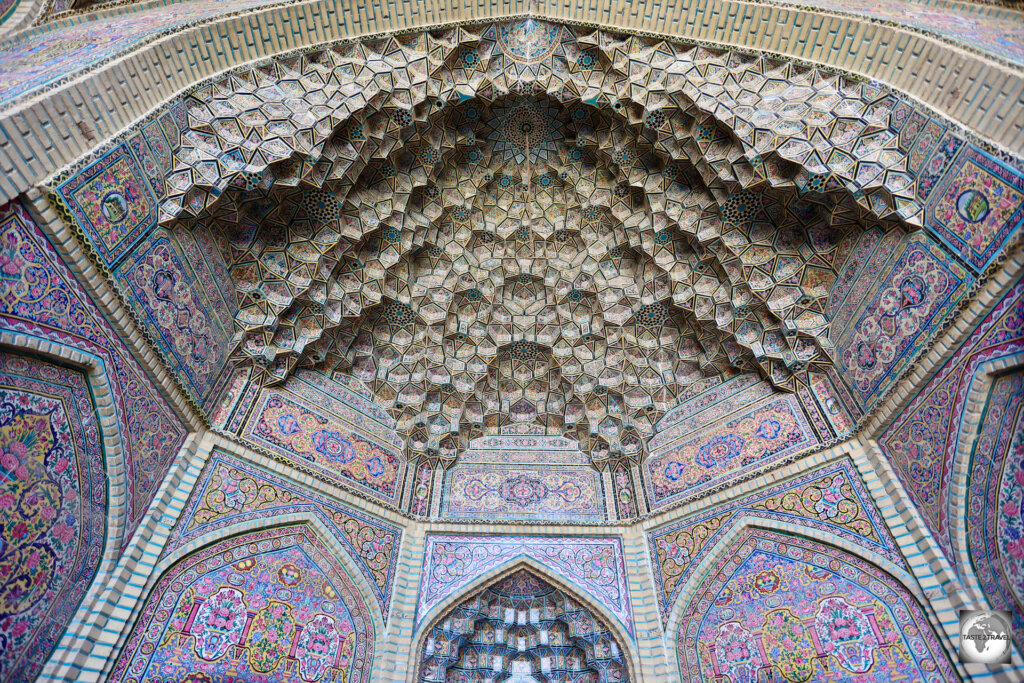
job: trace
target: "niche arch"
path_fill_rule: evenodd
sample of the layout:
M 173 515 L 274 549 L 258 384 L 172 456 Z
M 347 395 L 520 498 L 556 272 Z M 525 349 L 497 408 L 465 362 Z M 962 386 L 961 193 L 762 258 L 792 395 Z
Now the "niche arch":
M 738 612 L 722 625 L 719 637 L 739 648 L 727 656 L 733 680 L 757 680 L 758 673 L 769 665 L 764 661 L 769 641 L 777 640 L 775 650 L 797 652 L 797 657 L 780 660 L 767 655 L 772 668 L 792 667 L 780 674 L 788 681 L 812 680 L 815 670 L 836 659 L 851 672 L 869 671 L 876 657 L 888 656 L 891 645 L 903 643 L 903 651 L 919 654 L 913 661 L 935 683 L 963 678 L 963 673 L 951 665 L 953 648 L 939 622 L 931 602 L 927 607 L 919 600 L 920 590 L 909 573 L 870 550 L 847 543 L 826 533 L 798 525 L 758 519 L 745 519 L 733 524 L 717 545 L 690 572 L 686 584 L 672 607 L 666 631 L 666 646 L 675 650 L 675 661 L 681 682 L 723 673 L 720 657 L 711 658 L 708 644 L 696 641 L 707 615 L 720 604 L 730 604 L 729 587 L 738 573 L 755 554 L 777 553 L 780 559 L 821 574 L 814 578 L 828 584 L 826 574 L 829 570 L 860 593 L 853 599 L 833 586 L 834 593 L 821 593 L 816 611 L 810 603 L 803 606 L 781 596 L 790 594 L 784 584 L 768 585 L 761 597 L 780 591 L 779 604 L 761 610 L 772 616 L 786 612 L 772 628 L 787 629 L 795 627 L 804 640 L 796 640 L 797 645 L 781 645 L 781 635 L 755 636 L 756 627 L 745 628 Z M 859 630 L 849 634 L 852 649 L 848 653 L 841 639 L 820 639 L 809 625 L 824 628 L 814 623 L 818 613 L 835 613 L 851 618 Z M 878 602 L 886 597 L 881 614 L 872 606 L 862 607 L 861 602 Z M 894 620 L 890 600 L 897 605 L 899 624 Z M 911 643 L 898 638 L 908 629 Z M 757 642 L 760 649 L 750 648 L 749 642 Z M 792 578 L 792 573 L 782 572 L 782 578 Z
M 46 365 L 65 368 L 82 375 L 90 395 L 91 418 L 95 420 L 104 479 L 104 528 L 100 554 L 86 588 L 57 635 L 52 647 L 43 652 L 31 653 L 32 658 L 40 658 L 36 674 L 44 676 L 46 672 L 61 664 L 65 653 L 90 632 L 101 625 L 101 611 L 96 608 L 103 599 L 127 541 L 122 537 L 126 529 L 127 511 L 124 457 L 116 413 L 101 411 L 100 407 L 114 403 L 112 386 L 102 359 L 72 346 L 6 329 L 0 336 L 0 355 L 33 359 Z M 17 647 L 8 643 L 6 647 Z
M 157 566 L 128 628 L 123 631 L 114 650 L 117 655 L 107 660 L 106 672 L 108 681 L 131 680 L 136 668 L 148 671 L 157 652 L 140 653 L 148 635 L 156 630 L 175 638 L 177 633 L 185 636 L 180 627 L 189 625 L 187 618 L 174 632 L 176 615 L 167 608 L 165 594 L 173 595 L 171 601 L 180 607 L 185 590 L 191 590 L 191 584 L 174 593 L 169 592 L 175 582 L 182 586 L 181 573 L 195 572 L 194 565 L 218 569 L 242 564 L 293 547 L 302 547 L 313 566 L 328 578 L 340 583 L 347 600 L 334 588 L 335 597 L 326 596 L 325 602 L 341 602 L 344 609 L 333 607 L 304 609 L 295 616 L 305 621 L 289 632 L 294 653 L 302 644 L 299 640 L 308 627 L 329 631 L 329 621 L 319 617 L 325 615 L 333 619 L 343 642 L 346 633 L 338 624 L 345 612 L 352 618 L 355 649 L 350 655 L 359 662 L 358 670 L 347 669 L 353 683 L 364 683 L 369 680 L 378 641 L 383 638 L 385 627 L 372 590 L 347 551 L 326 527 L 311 513 L 304 512 L 231 525 L 200 537 L 168 554 Z M 262 614 L 263 605 L 257 600 L 258 609 L 249 608 L 249 617 L 242 616 L 239 629 Z M 322 673 L 308 678 L 309 682 L 329 680 L 330 665 L 320 662 Z M 285 653 L 279 659 L 287 666 L 303 667 L 302 660 Z M 288 545 L 274 541 L 289 536 L 298 542 Z M 269 605 L 276 601 L 287 602 L 283 596 L 264 600 Z M 332 651 L 340 657 L 344 654 L 342 644 Z M 252 647 L 253 643 L 245 639 L 244 647 Z M 279 582 L 292 580 L 278 575 Z M 325 568 L 321 563 L 334 563 Z
M 413 683 L 419 681 L 421 655 L 434 626 L 467 599 L 521 571 L 526 571 L 570 597 L 590 611 L 613 636 L 621 651 L 630 681 L 640 681 L 641 668 L 634 638 L 620 621 L 605 606 L 546 566 L 528 555 L 510 560 L 485 572 L 435 606 L 424 615 L 418 616 L 407 671 L 406 682 Z
M 963 408 L 960 412 L 956 443 L 952 446 L 948 503 L 949 525 L 949 541 L 953 554 L 953 566 L 957 576 L 972 598 L 995 609 L 1010 609 L 1017 629 L 1024 618 L 1019 609 L 1020 598 L 1015 596 L 1000 558 L 989 555 L 988 551 L 1007 550 L 993 548 L 1000 540 L 998 521 L 992 517 L 1004 516 L 1000 503 L 1003 499 L 1002 485 L 1008 475 L 1006 468 L 1013 466 L 1011 449 L 1014 438 L 1014 433 L 994 435 L 1009 437 L 1005 442 L 997 438 L 995 443 L 986 443 L 986 428 L 991 427 L 992 410 L 1016 409 L 1018 415 L 1024 409 L 1018 402 L 1010 401 L 1005 405 L 994 404 L 995 392 L 1008 383 L 1018 383 L 1024 376 L 1024 350 L 1018 345 L 1005 349 L 999 356 L 980 365 L 969 380 L 962 385 Z M 978 416 L 968 415 L 966 407 L 972 400 L 985 407 Z M 979 523 L 984 524 L 980 537 L 972 538 L 972 529 Z M 1000 421 L 1000 433 L 1006 428 L 1007 415 L 1003 412 Z M 1020 630 L 1015 630 L 1019 640 L 1013 642 L 1015 649 L 1020 651 Z M 1005 447 L 1003 451 L 982 452 L 982 448 L 994 448 Z M 1021 515 L 1020 504 L 1017 500 L 1016 517 Z M 975 467 L 987 467 L 985 472 L 976 472 Z M 987 552 L 984 557 L 978 557 L 978 549 Z M 981 561 L 988 559 L 990 565 L 981 567 Z M 985 495 L 993 493 L 996 500 L 987 499 Z M 988 475 L 984 481 L 978 481 L 979 475 Z M 1002 455 L 1002 461 L 993 461 Z

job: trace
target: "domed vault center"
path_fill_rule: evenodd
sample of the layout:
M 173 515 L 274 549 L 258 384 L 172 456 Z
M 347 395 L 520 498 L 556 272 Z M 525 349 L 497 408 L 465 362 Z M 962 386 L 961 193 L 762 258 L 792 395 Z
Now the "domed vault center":
M 1024 18 L 1008 5 L 934 0 L 635 0 L 631 2 L 260 0 L 0 0 L 0 683 L 75 681 L 130 683 L 727 683 L 1023 681 L 1024 673 Z M 1010 664 L 961 663 L 961 609 L 1009 612 Z

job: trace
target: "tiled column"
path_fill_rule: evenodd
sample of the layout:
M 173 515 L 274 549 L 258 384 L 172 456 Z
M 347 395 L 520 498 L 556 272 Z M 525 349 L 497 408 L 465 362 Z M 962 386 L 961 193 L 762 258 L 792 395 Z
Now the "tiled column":
M 410 660 L 415 661 L 410 655 L 415 633 L 415 616 L 420 587 L 426 525 L 414 524 L 406 529 L 398 563 L 386 639 L 378 644 L 375 664 L 371 676 L 371 683 L 396 683 L 413 680 L 415 673 L 409 669 Z
M 623 537 L 623 547 L 635 629 L 637 651 L 641 663 L 640 680 L 653 682 L 675 680 L 673 645 L 665 642 L 646 544 L 645 536 L 638 526 L 628 528 Z

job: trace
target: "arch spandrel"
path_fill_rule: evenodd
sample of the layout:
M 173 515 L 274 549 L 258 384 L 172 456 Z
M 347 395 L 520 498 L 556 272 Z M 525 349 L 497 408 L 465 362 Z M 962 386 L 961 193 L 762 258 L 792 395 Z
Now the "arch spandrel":
M 592 595 L 632 637 L 635 627 L 631 597 L 622 539 L 614 535 L 561 537 L 545 536 L 492 536 L 477 534 L 428 534 L 416 610 L 417 625 L 457 594 L 461 594 L 467 585 L 475 585 L 482 576 L 490 576 L 501 567 L 520 560 L 529 560 L 560 576 L 559 582 L 568 582 L 577 587 L 572 590 Z
M 844 458 L 795 478 L 781 482 L 723 505 L 654 528 L 647 532 L 648 547 L 663 624 L 672 619 L 683 595 L 690 595 L 693 577 L 705 575 L 713 559 L 719 557 L 737 535 L 749 529 L 773 529 L 808 535 L 818 540 L 845 548 L 857 548 L 862 557 L 873 564 L 880 557 L 902 581 L 912 583 L 901 550 L 853 463 Z
M 315 520 L 315 526 L 322 537 L 337 545 L 341 560 L 351 563 L 350 573 L 362 575 L 372 596 L 364 596 L 368 605 L 377 605 L 376 613 L 386 620 L 391 601 L 403 532 L 401 528 L 339 501 L 333 492 L 313 490 L 215 448 L 164 548 L 165 559 L 182 547 L 198 548 L 220 535 L 232 535 L 240 531 L 279 525 L 285 520 Z

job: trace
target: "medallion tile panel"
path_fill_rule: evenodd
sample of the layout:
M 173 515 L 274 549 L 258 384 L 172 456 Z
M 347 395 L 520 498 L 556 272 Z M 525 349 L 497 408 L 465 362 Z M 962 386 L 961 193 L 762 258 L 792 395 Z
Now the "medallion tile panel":
M 149 124 L 84 167 L 58 176 L 54 182 L 50 198 L 83 233 L 103 265 L 111 270 L 128 303 L 138 315 L 166 361 L 197 401 L 203 405 L 220 377 L 231 346 L 237 303 L 233 282 L 221 256 L 222 239 L 203 225 L 177 230 L 172 234 L 157 227 L 159 203 L 166 194 L 165 180 L 171 170 L 170 146 L 156 118 Z M 163 118 L 173 119 L 182 107 L 173 107 Z
M 973 146 L 969 146 L 957 157 L 932 196 L 927 206 L 928 228 L 939 236 L 954 253 L 960 255 L 975 271 L 983 271 L 1024 223 L 1024 176 Z
M 282 387 L 260 388 L 257 383 L 248 397 L 248 405 L 238 409 L 242 421 L 236 430 L 244 441 L 268 450 L 288 463 L 311 472 L 328 481 L 355 489 L 380 500 L 393 504 L 399 503 L 406 466 L 402 453 L 403 443 L 392 429 L 362 414 L 326 390 L 325 386 L 294 379 Z
M 195 397 L 201 401 L 207 398 L 218 380 L 227 360 L 233 329 L 233 312 L 222 306 L 219 316 L 212 304 L 225 302 L 218 300 L 219 291 L 209 279 L 197 277 L 197 273 L 208 274 L 207 264 L 198 253 L 183 253 L 180 237 L 172 237 L 161 230 L 141 242 L 118 270 L 118 277 L 128 302 L 140 315 L 161 350 Z M 188 235 L 181 235 L 194 247 Z
M 433 496 L 433 489 L 434 471 L 429 461 L 424 460 L 419 462 L 416 466 L 409 508 L 409 512 L 415 515 L 424 516 L 429 515 Z
M 796 397 L 791 395 L 781 395 L 765 400 L 738 415 L 707 424 L 700 432 L 684 438 L 650 455 L 643 465 L 648 494 L 653 508 L 659 508 L 685 497 L 738 480 L 819 443 Z
M 445 472 L 441 512 L 443 516 L 486 519 L 528 519 L 574 521 L 600 521 L 606 518 L 601 476 L 575 443 L 562 437 L 521 435 L 503 435 L 475 439 L 459 457 L 456 465 Z
M 333 554 L 308 526 L 294 525 L 254 532 L 222 540 L 188 555 L 174 564 L 152 589 L 109 679 L 119 683 L 142 681 L 206 683 L 227 678 L 247 680 L 285 680 L 312 683 L 341 680 L 351 683 L 368 682 L 373 664 L 374 626 L 358 591 Z
M 845 378 L 862 408 L 871 407 L 898 377 L 938 325 L 943 322 L 955 304 L 966 292 L 970 282 L 967 271 L 926 239 L 912 239 L 894 259 L 890 270 L 849 328 L 841 332 L 835 349 Z
M 583 466 L 573 468 L 545 466 L 459 464 L 446 472 L 442 515 L 451 517 L 489 519 L 532 519 L 568 521 L 600 521 L 605 519 L 603 496 L 600 474 L 592 468 Z
M 158 216 L 158 197 L 127 142 L 118 145 L 95 161 L 57 185 L 55 191 L 73 216 L 75 225 L 81 227 L 105 263 L 109 265 L 116 264 L 156 227 Z

